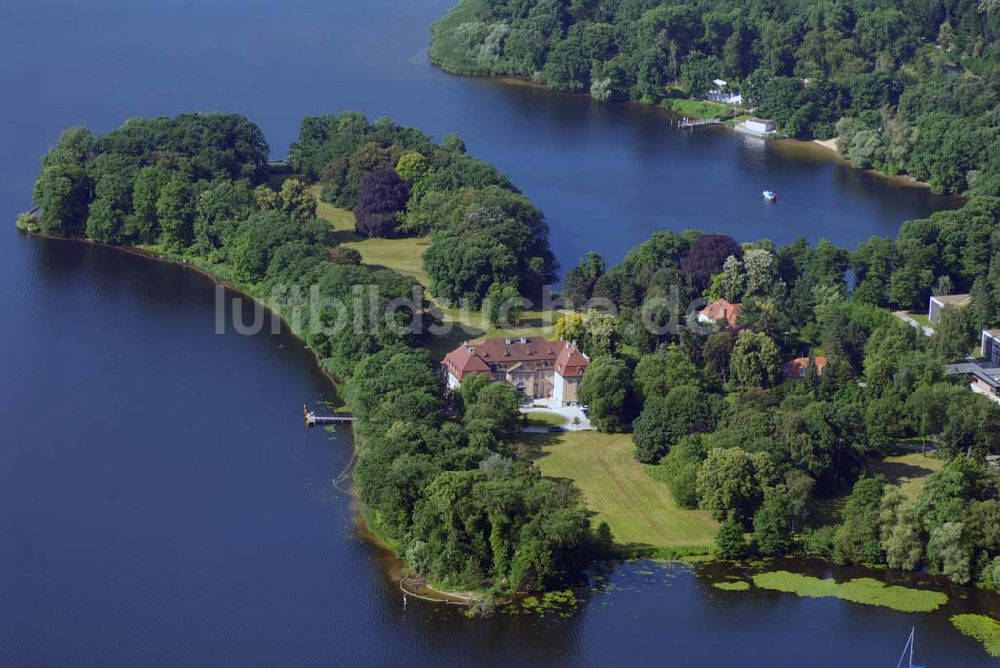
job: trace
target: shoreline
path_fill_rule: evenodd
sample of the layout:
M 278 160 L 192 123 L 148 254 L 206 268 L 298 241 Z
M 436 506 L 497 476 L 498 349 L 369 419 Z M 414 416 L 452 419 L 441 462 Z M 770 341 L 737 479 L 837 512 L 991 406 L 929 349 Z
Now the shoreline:
M 412 577 L 407 574 L 408 566 L 402 558 L 368 523 L 363 511 L 363 506 L 353 484 L 349 490 L 354 525 L 359 537 L 375 549 L 377 558 L 385 575 L 396 585 L 402 587 L 404 581 L 409 580 L 407 593 L 429 601 L 469 606 L 481 600 L 481 596 L 471 592 L 455 592 L 437 589 L 419 578 Z M 285 329 L 311 353 L 310 357 L 317 370 L 329 381 L 338 400 L 343 400 L 340 391 L 343 381 L 321 366 L 315 354 L 298 332 L 294 331 L 282 315 L 237 284 L 194 264 L 172 257 L 168 254 L 134 246 L 117 246 L 79 237 L 63 237 L 18 227 L 17 231 L 27 236 L 53 241 L 85 244 L 117 251 L 148 260 L 172 265 L 189 270 L 212 282 L 253 301 L 265 309 L 268 315 L 276 315 Z M 352 426 L 352 447 L 356 458 L 358 453 L 358 436 L 354 435 Z
M 411 575 L 407 564 L 388 542 L 368 522 L 355 487 L 352 483 L 349 490 L 353 524 L 358 537 L 374 549 L 383 573 L 402 593 L 430 602 L 471 607 L 485 599 L 480 592 L 462 592 L 437 589 L 423 577 Z M 271 314 L 277 315 L 289 333 L 306 347 L 304 339 L 290 327 L 281 315 L 237 284 L 190 263 L 176 259 L 167 254 L 132 246 L 116 246 L 82 238 L 57 236 L 18 227 L 18 232 L 26 236 L 58 241 L 88 244 L 122 252 L 144 259 L 175 265 L 181 268 L 191 270 L 216 285 L 220 285 L 254 301 Z M 708 565 L 713 571 L 726 563 L 717 560 L 674 554 L 668 556 L 655 554 L 623 556 L 613 561 L 621 563 L 645 559 L 661 563 L 679 563 L 689 566 Z M 886 584 L 913 577 L 912 572 L 859 566 L 849 567 L 870 572 L 871 576 Z M 824 559 L 802 555 L 789 555 L 778 560 L 798 572 L 808 573 L 811 563 L 833 564 Z M 339 387 L 343 382 L 322 367 L 314 353 L 310 356 L 317 369 L 326 377 L 339 397 Z M 735 576 L 753 569 L 755 562 L 734 562 L 726 571 L 726 576 Z M 360 438 L 352 434 L 353 455 L 357 458 Z M 960 587 L 974 592 L 983 591 L 976 587 Z M 497 602 L 501 605 L 512 602 L 516 597 Z
M 792 141 L 804 144 L 813 144 L 835 154 L 836 161 L 858 171 L 883 179 L 895 182 L 899 185 L 928 189 L 930 188 L 930 184 L 907 174 L 891 174 L 873 169 L 864 169 L 856 167 L 848 160 L 841 155 L 837 145 L 837 138 L 824 140 L 816 139 L 805 141 L 788 138 L 781 141 Z M 961 198 L 961 195 L 940 195 L 944 197 L 954 197 Z
M 839 155 L 839 151 L 837 147 L 837 138 L 824 140 L 816 139 L 812 140 L 812 142 L 827 149 L 836 153 Z
M 575 98 L 584 98 L 594 103 L 618 105 L 665 114 L 671 118 L 679 118 L 678 112 L 654 104 L 631 100 L 615 101 L 596 101 L 588 92 L 572 92 L 555 90 L 543 83 L 538 82 L 525 75 L 477 73 L 466 73 L 452 69 L 441 63 L 432 61 L 431 65 L 450 75 L 486 80 L 507 86 L 517 86 L 545 91 L 549 93 Z M 912 176 L 903 174 L 891 174 L 872 169 L 864 169 L 856 167 L 839 153 L 836 144 L 838 138 L 805 140 L 789 137 L 774 137 L 773 139 L 794 147 L 798 150 L 822 149 L 822 153 L 828 161 L 833 156 L 833 161 L 874 177 L 887 180 L 901 186 L 929 189 L 931 185 Z M 712 127 L 724 127 L 728 132 L 737 132 L 729 123 L 724 122 Z M 698 98 L 677 98 L 690 101 L 702 101 Z M 960 195 L 942 195 L 942 197 L 963 197 Z M 737 114 L 733 119 L 737 119 L 744 115 Z
M 266 310 L 269 315 L 276 315 L 285 329 L 301 343 L 305 349 L 312 351 L 302 337 L 289 324 L 281 313 L 274 310 L 240 285 L 189 262 L 173 257 L 169 254 L 135 246 L 120 246 L 104 243 L 81 237 L 62 237 L 24 228 L 18 227 L 18 231 L 28 236 L 63 242 L 81 243 L 122 252 L 141 258 L 173 265 L 192 271 L 220 286 L 237 293 L 243 297 L 252 300 Z M 343 380 L 336 377 L 333 373 L 322 367 L 314 353 L 312 358 L 317 370 L 331 382 L 337 398 L 341 399 L 340 390 Z

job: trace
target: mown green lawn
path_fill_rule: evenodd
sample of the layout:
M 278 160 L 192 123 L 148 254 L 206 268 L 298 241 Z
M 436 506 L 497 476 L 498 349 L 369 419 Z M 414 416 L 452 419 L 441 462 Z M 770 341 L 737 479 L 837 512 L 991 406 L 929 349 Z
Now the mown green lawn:
M 309 192 L 313 195 L 317 203 L 317 217 L 330 223 L 336 232 L 347 240 L 357 239 L 354 235 L 355 225 L 355 220 L 353 212 L 348 210 L 339 208 L 321 199 L 322 187 L 318 185 L 313 185 L 308 188 Z
M 667 107 L 677 114 L 688 117 L 707 119 L 714 118 L 725 119 L 733 114 L 733 108 L 727 105 L 708 100 L 681 98 L 669 98 L 663 102 L 662 106 Z
M 883 474 L 890 483 L 899 485 L 906 498 L 915 498 L 925 486 L 927 476 L 943 467 L 947 462 L 928 453 L 926 456 L 919 452 L 900 452 L 881 458 L 871 455 L 867 460 L 868 471 Z M 817 526 L 837 525 L 843 521 L 843 511 L 851 490 L 847 489 L 839 496 L 817 499 L 811 512 L 811 522 Z
M 552 426 L 560 426 L 565 425 L 567 421 L 564 416 L 556 413 L 545 411 L 534 411 L 525 414 L 527 427 L 542 428 Z
M 595 513 L 595 522 L 606 521 L 612 530 L 617 543 L 646 545 L 656 547 L 699 546 L 713 546 L 717 525 L 706 512 L 681 509 L 675 503 L 666 485 L 650 477 L 633 457 L 631 436 L 627 434 L 605 434 L 589 431 L 552 434 L 523 434 L 524 439 L 544 476 L 572 479 L 583 492 L 588 508 Z
M 927 327 L 934 328 L 934 325 L 930 321 L 927 313 L 923 311 L 919 312 L 907 312 L 907 315 L 923 327 Z
M 409 237 L 388 239 L 382 238 L 370 238 L 342 243 L 344 247 L 354 249 L 361 253 L 362 260 L 366 265 L 390 268 L 401 274 L 412 277 L 426 287 L 429 282 L 427 275 L 423 268 L 422 258 L 423 253 L 430 244 L 430 237 Z
M 430 281 L 423 267 L 423 254 L 430 244 L 430 236 L 388 239 L 376 238 L 359 238 L 354 233 L 355 220 L 352 212 L 320 200 L 321 188 L 313 185 L 309 190 L 317 200 L 317 217 L 329 222 L 337 233 L 339 243 L 360 253 L 364 264 L 374 267 L 385 267 L 414 278 L 429 291 Z M 440 308 L 445 322 L 456 323 L 450 335 L 433 337 L 434 341 L 427 341 L 426 345 L 437 360 L 464 341 L 470 341 L 486 336 L 532 336 L 551 335 L 551 327 L 561 313 L 554 312 L 547 315 L 540 310 L 530 310 L 522 313 L 518 325 L 509 329 L 502 329 L 491 326 L 479 312 L 463 312 L 456 308 Z M 464 328 L 458 327 L 457 323 L 463 324 Z
M 890 455 L 880 460 L 874 459 L 869 459 L 869 467 L 872 471 L 883 474 L 892 483 L 899 485 L 907 498 L 915 498 L 923 488 L 928 475 L 943 468 L 945 461 L 930 454 L 925 455 L 919 452 L 908 452 L 901 454 Z

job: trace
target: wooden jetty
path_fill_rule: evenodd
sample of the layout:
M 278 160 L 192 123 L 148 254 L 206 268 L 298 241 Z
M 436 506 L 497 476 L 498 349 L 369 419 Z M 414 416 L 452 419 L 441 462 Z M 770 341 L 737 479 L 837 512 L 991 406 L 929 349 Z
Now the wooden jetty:
M 303 412 L 305 427 L 310 428 L 317 426 L 342 424 L 354 422 L 357 419 L 348 413 L 336 413 L 326 416 L 316 415 L 315 412 L 309 410 L 307 406 L 303 404 Z
M 699 119 L 683 118 L 678 124 L 678 128 L 683 129 L 694 129 L 694 128 L 712 125 L 722 124 L 721 120 L 717 118 L 709 119 Z

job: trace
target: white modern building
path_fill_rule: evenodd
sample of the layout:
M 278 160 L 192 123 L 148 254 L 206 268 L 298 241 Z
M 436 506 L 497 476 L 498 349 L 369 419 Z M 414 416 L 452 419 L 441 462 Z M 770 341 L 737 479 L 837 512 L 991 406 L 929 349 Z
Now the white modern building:
M 930 297 L 928 313 L 928 320 L 933 324 L 937 324 L 940 320 L 941 313 L 946 306 L 957 308 L 962 308 L 970 304 L 972 300 L 970 294 L 958 294 L 956 295 L 942 295 Z
M 772 135 L 775 131 L 774 121 L 767 119 L 763 119 L 752 117 L 742 122 L 736 124 L 735 129 L 740 132 L 754 136 L 761 137 L 767 137 Z

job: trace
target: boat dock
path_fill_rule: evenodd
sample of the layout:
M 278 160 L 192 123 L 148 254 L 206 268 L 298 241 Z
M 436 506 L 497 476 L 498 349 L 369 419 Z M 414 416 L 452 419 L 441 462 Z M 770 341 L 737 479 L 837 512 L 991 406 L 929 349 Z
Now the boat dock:
M 306 428 L 311 428 L 317 426 L 331 425 L 351 423 L 357 419 L 349 413 L 336 413 L 326 416 L 316 415 L 315 412 L 309 410 L 307 406 L 303 404 L 303 415 Z
M 717 118 L 707 119 L 700 119 L 688 118 L 684 117 L 678 123 L 678 129 L 693 129 L 699 127 L 722 124 L 721 120 Z

